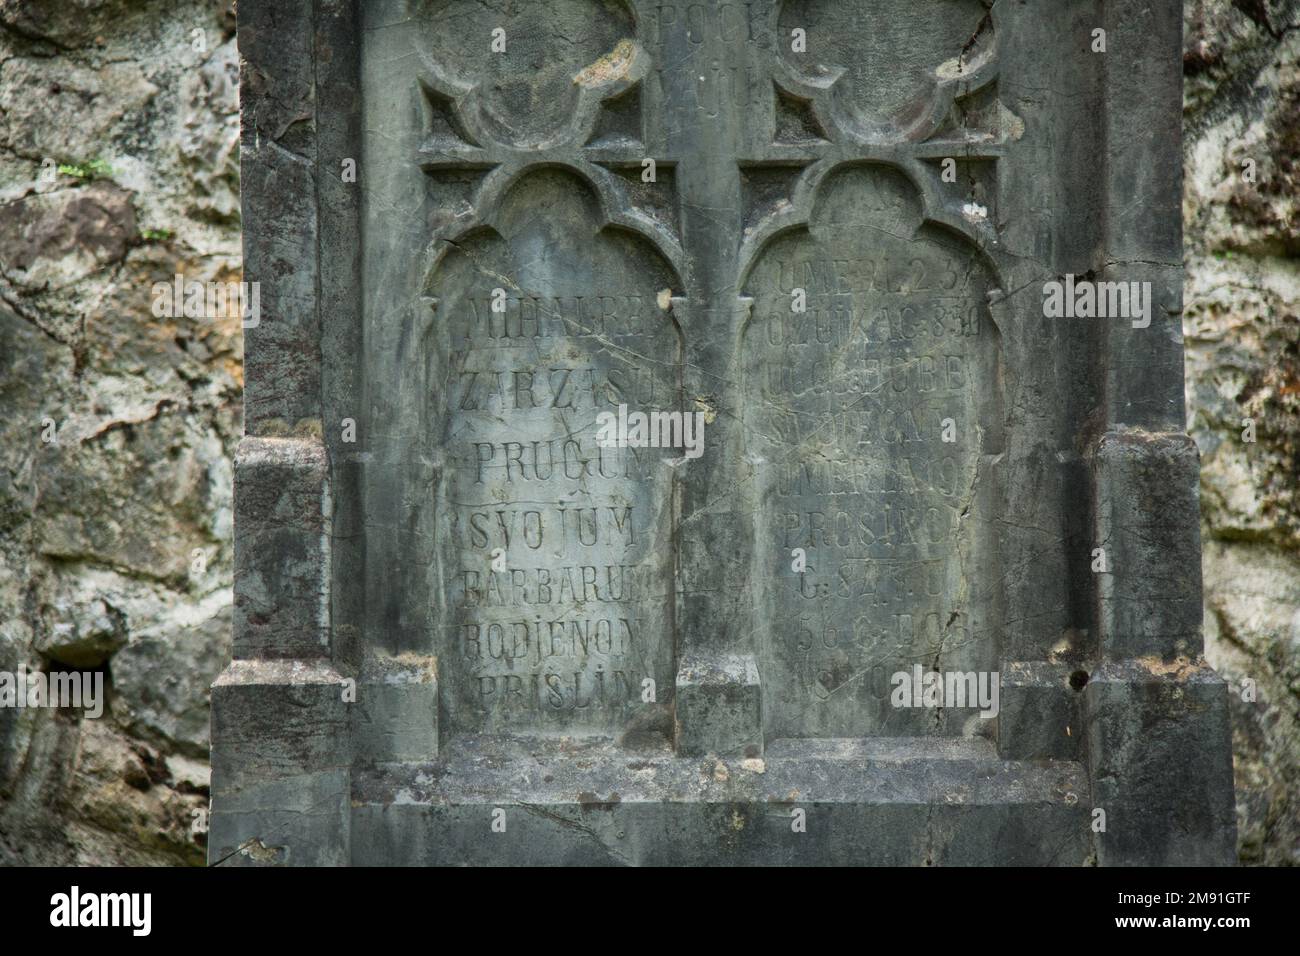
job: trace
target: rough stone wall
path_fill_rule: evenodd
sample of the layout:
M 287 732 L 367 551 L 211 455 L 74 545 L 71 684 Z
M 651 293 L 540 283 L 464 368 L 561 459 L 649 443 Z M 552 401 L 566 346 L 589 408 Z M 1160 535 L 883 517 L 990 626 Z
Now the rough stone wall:
M 26 666 L 100 668 L 111 686 L 111 709 L 101 720 L 80 722 L 48 712 L 0 710 L 0 863 L 201 863 L 204 841 L 191 835 L 192 811 L 207 801 L 207 688 L 230 649 L 230 457 L 240 431 L 241 340 L 237 322 L 153 318 L 150 287 L 175 275 L 222 280 L 238 277 L 237 60 L 228 0 L 0 0 L 0 633 L 0 671 Z M 1188 423 L 1203 452 L 1207 655 L 1236 686 L 1254 679 L 1259 699 L 1234 702 L 1235 745 L 1243 860 L 1300 863 L 1300 212 L 1300 1 L 1186 0 Z M 40 441 L 46 418 L 56 422 L 57 445 Z M 1255 159 L 1259 181 L 1244 182 L 1241 162 Z M 1256 443 L 1240 440 L 1245 418 L 1256 421 Z M 69 171 L 42 178 L 49 161 Z
M 1187 279 L 1184 317 L 1189 427 L 1201 450 L 1207 660 L 1235 687 L 1232 714 L 1241 860 L 1249 863 L 1300 864 L 1300 2 L 1293 0 L 1190 0 L 1185 5 L 1185 214 Z M 1247 420 L 1254 422 L 1256 442 L 1243 441 Z M 1255 183 L 1248 182 L 1246 160 L 1254 160 Z M 1242 700 L 1249 693 L 1248 679 L 1255 682 L 1255 701 Z
M 0 863 L 202 863 L 204 839 L 191 835 L 194 809 L 207 805 L 208 686 L 229 654 L 231 559 L 231 456 L 241 429 L 241 334 L 238 321 L 154 318 L 152 285 L 180 273 L 199 280 L 239 278 L 237 61 L 232 4 L 198 0 L 0 0 L 0 476 L 0 668 L 100 669 L 110 688 L 110 710 L 99 720 L 78 720 L 47 710 L 0 709 Z

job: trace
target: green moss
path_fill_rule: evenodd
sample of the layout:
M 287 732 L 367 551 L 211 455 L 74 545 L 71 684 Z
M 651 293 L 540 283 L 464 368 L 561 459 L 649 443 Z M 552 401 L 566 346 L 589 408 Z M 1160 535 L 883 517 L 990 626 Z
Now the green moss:
M 60 164 L 57 168 L 60 174 L 73 176 L 79 179 L 90 180 L 101 178 L 110 178 L 113 174 L 113 169 L 106 161 L 97 158 L 81 163 Z

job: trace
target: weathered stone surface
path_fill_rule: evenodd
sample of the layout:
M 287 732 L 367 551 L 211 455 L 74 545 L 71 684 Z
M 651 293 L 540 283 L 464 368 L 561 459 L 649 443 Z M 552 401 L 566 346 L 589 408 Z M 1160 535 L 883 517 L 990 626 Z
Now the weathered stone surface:
M 156 17 L 158 4 L 121 3 L 114 0 L 4 0 L 0 5 L 0 23 L 20 37 L 45 41 L 59 48 L 76 48 L 88 45 L 103 46 L 106 38 L 100 32 L 111 34 L 113 24 L 120 24 L 124 18 L 139 19 L 142 13 Z
M 1105 812 L 1104 826 L 1097 835 L 1097 862 L 1101 865 L 1217 865 L 1233 858 L 1236 837 L 1233 801 L 1229 719 L 1224 681 L 1203 665 L 1149 658 L 1116 664 L 1108 662 L 1093 675 L 1085 691 L 1086 738 L 1093 772 L 1093 806 Z M 1171 801 L 1170 790 L 1181 796 Z
M 172 400 L 161 397 L 152 406 L 120 408 L 116 420 L 69 421 L 58 443 L 43 448 L 32 469 L 40 490 L 33 524 L 41 554 L 64 561 L 85 561 L 181 586 L 188 577 L 193 551 L 212 546 L 209 516 L 214 509 L 207 496 L 230 491 L 214 480 L 226 467 L 221 460 L 225 450 L 220 439 L 185 416 Z M 79 433 L 81 427 L 94 430 Z
M 130 643 L 113 656 L 113 684 L 121 711 L 118 719 L 135 735 L 173 752 L 206 761 L 210 740 L 208 676 L 222 669 L 229 649 L 229 636 L 232 625 L 231 605 L 227 593 L 218 592 L 189 607 L 177 609 L 167 624 L 141 627 L 132 636 Z
M 222 796 L 213 813 L 208 857 L 213 864 L 246 865 L 270 863 L 297 865 L 340 865 L 349 861 L 350 747 L 348 736 L 349 716 L 341 676 L 326 665 L 296 661 L 234 661 L 213 686 L 212 721 L 213 737 L 223 742 L 213 753 L 213 790 Z
M 47 658 L 75 667 L 84 668 L 100 667 L 126 643 L 126 630 L 120 612 L 101 597 L 92 597 L 83 604 L 59 603 L 49 610 L 53 621 L 48 631 L 38 636 L 34 645 L 35 649 Z
M 330 649 L 328 627 L 328 575 L 332 513 L 324 448 L 317 440 L 247 437 L 241 442 L 236 459 L 236 507 L 241 519 L 234 549 L 239 582 L 235 593 L 235 657 L 306 658 L 326 656 Z
M 782 741 L 761 760 L 681 759 L 666 748 L 635 754 L 596 741 L 575 751 L 571 742 L 556 740 L 498 749 L 478 738 L 461 737 L 439 765 L 409 764 L 359 776 L 354 788 L 353 862 L 358 865 L 462 865 L 466 863 L 533 865 L 1076 865 L 1088 852 L 1085 774 L 1077 762 L 1004 763 L 986 740 L 972 746 L 944 738 Z M 504 812 L 504 832 L 488 830 L 496 809 Z M 804 833 L 792 827 L 797 815 L 806 822 Z
M 1294 2 L 1248 4 L 1217 0 L 1186 3 L 1185 218 L 1188 236 L 1186 313 L 1188 426 L 1202 453 L 1201 494 L 1203 517 L 1207 659 L 1230 683 L 1241 857 L 1244 862 L 1293 865 L 1300 861 L 1300 522 L 1300 364 L 1296 344 L 1300 281 L 1295 264 L 1300 178 L 1300 6 Z M 1254 421 L 1256 442 L 1243 442 L 1247 420 Z M 1257 176 L 1252 184 L 1244 176 L 1246 161 L 1254 160 Z
M 196 860 L 188 809 L 200 805 L 207 785 L 201 765 L 176 754 L 200 746 L 212 656 L 230 653 L 214 602 L 229 601 L 231 460 L 239 425 L 240 323 L 157 320 L 149 314 L 149 285 L 180 271 L 199 279 L 237 279 L 235 139 L 233 4 L 24 1 L 0 3 L 0 205 L 16 198 L 64 207 L 90 185 L 66 176 L 46 185 L 37 176 L 42 158 L 75 164 L 107 158 L 116 185 L 130 191 L 139 230 L 171 229 L 174 238 L 128 246 L 123 263 L 109 262 L 70 284 L 59 277 L 83 260 L 81 252 L 34 265 L 62 288 L 28 295 L 0 282 L 0 405 L 16 431 L 4 431 L 0 491 L 0 605 L 10 612 L 0 630 L 0 669 L 13 670 L 62 624 L 92 622 L 106 608 L 146 635 L 137 655 L 129 643 L 114 655 L 115 723 L 110 734 L 84 733 L 79 746 L 51 747 L 29 722 L 0 718 L 0 802 L 14 807 L 12 769 L 27 766 L 37 786 L 0 828 L 0 857 L 47 862 Z M 1187 0 L 1186 78 L 1188 408 L 1202 454 L 1206 552 L 1207 658 L 1230 680 L 1243 860 L 1294 861 L 1300 792 L 1293 619 L 1300 605 L 1300 576 L 1295 571 L 1294 435 L 1291 319 L 1300 302 L 1287 256 L 1295 237 L 1295 48 L 1300 11 L 1294 1 Z M 175 536 L 165 565 L 183 567 L 197 532 L 210 568 L 184 590 L 75 560 L 53 579 L 29 559 L 35 488 L 26 476 L 40 445 L 26 439 L 51 407 L 80 407 L 74 393 L 97 396 L 91 428 L 149 413 L 160 395 L 184 400 L 175 413 L 213 426 L 201 456 L 210 493 L 182 500 L 177 524 L 154 512 L 145 521 L 162 535 L 195 522 L 205 530 Z M 1004 662 L 1000 746 L 1021 743 L 1030 749 L 1060 744 L 1059 714 L 1081 692 L 1060 685 L 1084 660 L 1032 671 Z M 1055 465 L 1056 447 L 1005 467 L 1007 487 L 1037 489 L 1011 497 L 1004 532 L 1054 527 L 1053 501 L 1061 492 L 1083 502 L 1078 459 Z M 720 586 L 747 573 L 735 553 L 719 553 L 707 535 L 680 544 L 692 591 L 704 603 L 742 611 L 750 596 Z M 1022 658 L 1077 571 L 1001 577 L 1009 596 L 1032 591 L 1030 612 L 1003 621 L 1007 652 Z M 534 108 L 553 115 L 571 101 L 569 79 L 600 54 L 562 44 L 543 56 L 545 31 L 537 30 L 536 68 L 556 67 Z M 659 185 L 640 183 L 639 169 L 617 171 L 648 216 L 679 226 L 674 167 L 659 164 Z M 296 150 L 313 108 L 283 88 L 257 111 Z M 1012 412 L 1030 418 L 1048 394 L 1087 395 L 1083 363 L 1062 361 Z M 115 722 L 130 709 L 129 730 L 164 755 L 172 776 L 143 791 L 113 780 L 151 780 Z M 355 245 L 340 231 L 323 239 L 335 272 L 322 277 L 322 294 L 346 300 Z M 820 136 L 803 104 L 785 97 L 777 105 L 778 140 L 795 144 Z M 781 202 L 782 168 L 744 170 L 741 189 L 761 209 Z M 637 134 L 631 98 L 603 109 L 595 142 L 613 144 Z M 345 128 L 362 117 L 354 91 L 342 84 L 323 92 L 321 121 Z M 1050 536 L 1034 530 L 1002 555 L 1007 567 L 1051 564 Z M 998 216 L 985 165 L 958 159 L 969 197 Z M 1056 192 L 1086 243 L 1089 194 L 1064 179 Z M 732 526 L 728 495 L 696 503 L 692 521 L 714 530 Z M 1002 96 L 989 123 L 1009 136 L 1026 132 L 1014 98 Z M 341 209 L 360 192 L 331 175 L 316 183 L 324 202 Z M 1078 104 L 1089 94 L 1085 71 L 1060 71 L 1053 82 Z M 1086 115 L 1076 129 L 1057 132 L 1082 155 L 1096 155 Z M 870 120 L 873 98 L 896 93 L 857 86 L 847 107 Z M 1006 736 L 1019 694 L 1042 723 Z M 1247 155 L 1260 159 L 1261 180 L 1250 190 L 1236 174 Z M 615 46 L 621 15 L 612 8 L 594 28 Z M 1039 227 L 1033 217 L 1000 218 L 1008 238 Z M 1249 415 L 1261 424 L 1258 444 L 1242 444 L 1240 420 Z M 456 45 L 477 40 L 475 16 L 461 17 Z M 652 718 L 632 739 L 660 736 L 671 723 Z M 93 790 L 98 809 L 88 826 L 76 809 Z M 1067 656 L 1088 639 L 1078 631 L 1059 635 Z M 193 27 L 207 27 L 208 53 L 191 49 Z M 187 812 L 168 815 L 160 798 L 189 800 Z M 526 83 L 498 96 L 499 105 L 531 94 Z M 170 686 L 163 701 L 149 677 L 155 667 Z M 345 22 L 324 32 L 334 40 L 355 32 Z M 721 26 L 733 35 L 744 23 L 730 12 Z M 1246 679 L 1257 684 L 1257 701 L 1242 701 Z M 416 707 L 409 727 L 427 726 L 428 713 Z M 651 32 L 661 23 L 653 11 L 640 21 Z M 1064 17 L 1060 30 L 1094 25 Z M 358 525 L 339 522 L 337 534 L 355 534 Z M 488 61 L 507 84 L 512 72 Z M 348 330 L 325 330 L 347 343 Z M 133 810 L 109 813 L 114 800 Z M 453 219 L 458 206 L 435 211 Z
M 683 660 L 676 678 L 675 725 L 675 745 L 678 752 L 686 757 L 711 753 L 730 757 L 761 758 L 763 751 L 762 691 L 757 663 L 751 655 L 726 655 L 721 657 L 694 657 Z
M 230 655 L 232 499 L 231 458 L 242 427 L 240 321 L 158 317 L 153 312 L 152 285 L 182 272 L 198 280 L 239 279 L 236 99 L 233 3 L 0 2 L 0 424 L 0 669 L 89 667 L 101 669 L 110 688 L 108 709 L 99 719 L 0 708 L 0 863 L 197 864 L 205 857 L 202 811 L 207 805 L 208 687 Z M 41 440 L 48 419 L 58 443 Z
M 1003 662 L 1000 673 L 1001 687 L 998 721 L 998 753 L 1006 759 L 1021 760 L 1077 760 L 1084 735 L 1080 708 L 1081 694 L 1089 678 L 1087 672 L 1065 663 L 1039 662 Z
M 238 63 L 236 43 L 233 37 L 215 49 L 197 72 L 184 77 L 180 92 L 183 103 L 183 132 L 179 139 L 178 150 L 188 169 L 194 189 L 189 211 L 192 215 L 221 222 L 238 221 L 239 173 L 238 153 L 239 137 Z
M 104 147 L 125 132 L 131 114 L 144 108 L 159 89 L 145 78 L 143 64 L 136 62 L 113 62 L 109 55 L 88 51 L 89 56 L 80 63 L 81 57 L 11 56 L 0 68 L 0 97 L 4 110 L 0 126 L 10 147 L 28 160 L 41 161 L 48 157 L 59 163 L 72 163 L 107 158 Z
M 436 658 L 406 654 L 396 657 L 377 655 L 367 662 L 358 691 L 353 715 L 357 723 L 354 728 L 358 748 L 378 763 L 419 760 L 434 756 L 438 739 L 439 693 Z
M 1092 456 L 1095 479 L 1102 491 L 1097 502 L 1097 546 L 1102 550 L 1106 569 L 1098 574 L 1100 638 L 1104 654 L 1116 659 L 1195 657 L 1201 652 L 1201 586 L 1197 569 L 1200 553 L 1197 492 L 1198 448 L 1185 434 L 1154 433 L 1139 429 L 1123 429 L 1103 436 Z
M 8 278 L 16 285 L 30 289 L 76 283 L 110 263 L 123 259 L 128 244 L 137 238 L 134 212 L 127 192 L 111 184 L 93 183 L 87 187 L 63 195 L 30 197 L 7 204 L 8 227 L 0 247 Z
M 214 861 L 245 863 L 1229 863 L 1234 848 L 1226 689 L 1201 658 L 1195 445 L 1183 433 L 1178 133 L 1181 21 L 1177 9 L 1121 0 L 1104 5 L 1105 57 L 1088 49 L 1095 23 L 1046 3 L 954 2 L 940 21 L 910 3 L 779 2 L 709 6 L 571 0 L 504 10 L 480 0 L 378 0 L 367 4 L 245 3 L 240 8 L 246 270 L 263 284 L 270 320 L 248 330 L 248 431 L 237 466 L 236 659 L 214 688 Z M 1038 290 L 1063 275 L 1143 286 L 1142 309 L 1096 319 L 1049 312 Z

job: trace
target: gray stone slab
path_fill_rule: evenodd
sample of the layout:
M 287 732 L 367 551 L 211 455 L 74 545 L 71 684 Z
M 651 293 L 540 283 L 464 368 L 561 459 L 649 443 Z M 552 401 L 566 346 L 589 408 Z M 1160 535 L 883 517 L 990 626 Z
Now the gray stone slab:
M 448 865 L 480 863 L 499 865 L 689 865 L 768 864 L 795 865 L 1076 864 L 1087 854 L 1086 775 L 1078 763 L 1067 762 L 1018 763 L 999 760 L 988 742 L 935 739 L 866 739 L 774 742 L 764 759 L 682 759 L 666 749 L 631 753 L 610 744 L 571 748 L 544 741 L 517 741 L 503 753 L 496 739 L 460 738 L 442 762 L 385 769 L 356 780 L 353 864 Z
M 1175 5 L 948 0 L 941 14 L 912 0 L 679 3 L 668 0 L 566 0 L 503 6 L 483 0 L 246 0 L 240 5 L 247 279 L 265 282 L 263 321 L 248 333 L 249 416 L 237 474 L 236 661 L 214 692 L 213 859 L 252 864 L 1085 864 L 1231 861 L 1231 772 L 1221 689 L 1201 662 L 1195 447 L 1182 435 L 1179 189 L 1180 18 Z M 1137 314 L 1056 314 L 1046 297 L 1067 282 L 1138 282 Z
M 326 657 L 330 654 L 329 577 L 332 506 L 329 493 L 328 465 L 324 447 L 319 441 L 248 436 L 240 442 L 235 461 L 235 508 L 238 516 L 235 539 L 235 658 L 309 659 Z
M 709 753 L 757 758 L 762 756 L 764 741 L 761 701 L 762 691 L 756 660 L 750 655 L 724 655 L 708 657 L 694 656 L 683 660 L 676 678 L 675 718 L 675 745 L 678 753 L 687 756 Z

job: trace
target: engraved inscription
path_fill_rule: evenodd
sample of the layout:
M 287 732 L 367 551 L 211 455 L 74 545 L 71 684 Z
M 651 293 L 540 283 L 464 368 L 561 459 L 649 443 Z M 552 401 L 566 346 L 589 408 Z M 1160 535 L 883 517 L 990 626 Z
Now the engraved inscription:
M 769 627 L 762 636 L 763 678 L 774 705 L 768 714 L 776 735 L 853 735 L 927 732 L 935 717 L 889 709 L 884 675 L 913 666 L 986 665 L 992 654 L 989 611 L 969 593 L 967 578 L 978 555 L 971 511 L 980 456 L 997 409 L 990 404 L 997 377 L 996 336 L 985 305 L 991 281 L 973 246 L 922 222 L 915 190 L 901 174 L 881 166 L 859 166 L 838 172 L 821 186 L 810 227 L 780 236 L 768 244 L 748 279 L 752 310 L 745 337 L 748 451 L 758 464 L 764 506 L 758 516 L 758 568 Z M 794 571 L 794 549 L 806 554 L 807 570 Z
M 441 405 L 446 466 L 438 497 L 444 621 L 441 658 L 454 727 L 478 730 L 621 731 L 638 711 L 665 705 L 671 697 L 673 663 L 668 594 L 671 588 L 672 472 L 658 449 L 603 447 L 596 443 L 596 415 L 622 405 L 677 408 L 680 343 L 672 319 L 659 305 L 659 293 L 673 285 L 669 270 L 646 244 L 622 231 L 599 230 L 594 196 L 583 182 L 568 173 L 546 170 L 529 174 L 504 199 L 498 226 L 456 241 L 430 287 L 448 348 L 443 392 L 430 398 Z M 659 689 L 655 702 L 642 702 L 642 686 L 647 678 Z

